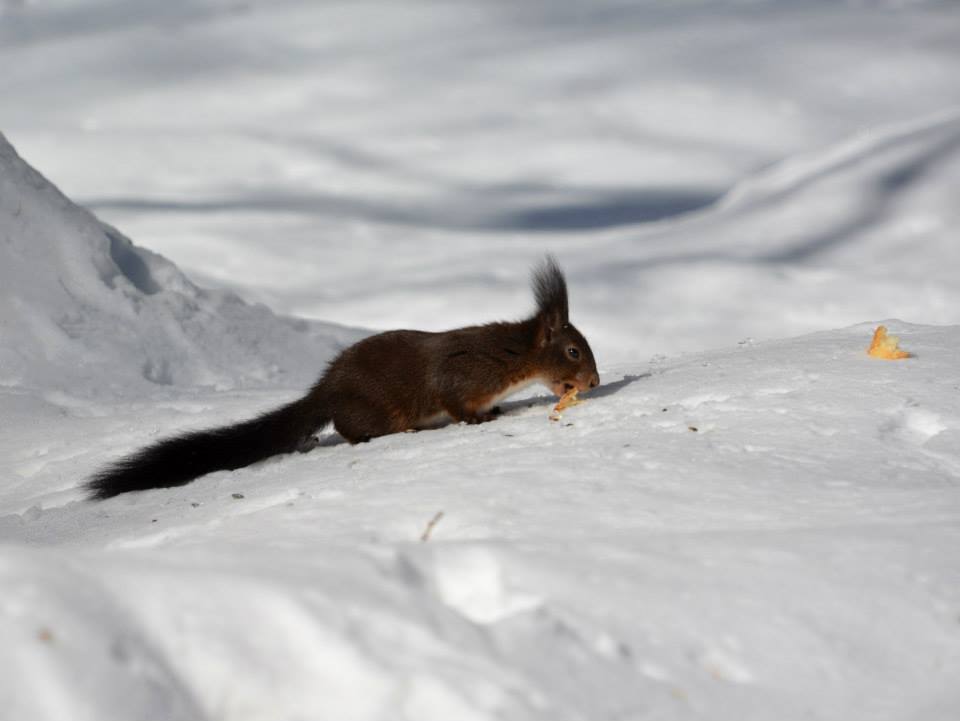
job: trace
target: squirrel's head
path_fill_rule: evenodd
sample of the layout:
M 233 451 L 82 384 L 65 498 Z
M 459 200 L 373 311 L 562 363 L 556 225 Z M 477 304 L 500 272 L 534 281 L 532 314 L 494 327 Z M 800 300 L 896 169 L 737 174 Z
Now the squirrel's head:
M 593 353 L 586 339 L 569 321 L 569 310 L 566 283 L 562 272 L 553 257 L 548 255 L 543 264 L 533 271 L 533 286 L 538 308 L 536 338 L 538 361 L 545 383 L 558 396 L 573 388 L 583 392 L 599 385 L 599 379 Z

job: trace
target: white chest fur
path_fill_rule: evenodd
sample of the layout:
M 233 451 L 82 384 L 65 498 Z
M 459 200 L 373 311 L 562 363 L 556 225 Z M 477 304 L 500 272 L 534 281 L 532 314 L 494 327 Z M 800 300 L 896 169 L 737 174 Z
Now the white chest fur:
M 511 385 L 490 399 L 481 410 L 482 413 L 487 411 L 501 401 L 514 394 L 535 384 L 542 382 L 539 377 L 534 377 Z

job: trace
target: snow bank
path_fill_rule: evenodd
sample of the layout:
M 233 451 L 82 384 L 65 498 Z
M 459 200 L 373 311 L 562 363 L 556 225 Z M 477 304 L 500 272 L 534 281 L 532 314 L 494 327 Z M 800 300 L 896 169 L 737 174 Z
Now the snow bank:
M 359 334 L 327 324 L 278 317 L 264 307 L 247 305 L 233 293 L 196 288 L 171 262 L 134 244 L 117 230 L 101 223 L 87 211 L 77 206 L 19 157 L 11 145 L 0 134 L 0 306 L 3 342 L 0 346 L 0 385 L 9 388 L 56 390 L 107 397 L 135 386 L 141 394 L 151 385 L 206 386 L 224 388 L 264 385 L 304 385 L 317 374 L 324 361 L 344 342 Z

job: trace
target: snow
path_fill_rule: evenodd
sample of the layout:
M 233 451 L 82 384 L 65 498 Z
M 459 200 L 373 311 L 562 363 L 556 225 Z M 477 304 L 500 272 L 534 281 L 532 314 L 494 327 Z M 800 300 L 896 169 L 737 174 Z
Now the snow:
M 240 472 L 215 474 L 182 489 L 153 491 L 94 505 L 78 499 L 3 517 L 5 593 L 3 666 L 13 693 L 11 718 L 58 718 L 30 688 L 53 688 L 89 711 L 75 718 L 529 718 L 711 717 L 719 706 L 744 719 L 792 715 L 950 718 L 956 707 L 955 678 L 960 671 L 958 478 L 960 474 L 960 389 L 955 371 L 960 329 L 890 323 L 916 358 L 890 363 L 865 356 L 869 325 L 612 370 L 590 400 L 551 424 L 547 397 L 518 402 L 498 422 L 386 437 L 365 446 L 331 445 L 307 455 L 274 459 Z M 91 470 L 115 448 L 131 448 L 147 439 L 132 410 L 84 422 L 57 420 L 56 428 L 73 433 L 50 444 L 26 494 L 72 470 Z M 418 539 L 437 511 L 444 512 L 426 543 Z M 210 407 L 202 421 L 218 422 L 225 412 Z M 77 462 L 76 455 L 93 437 L 97 448 Z M 114 688 L 130 689 L 118 707 Z
M 84 0 L 58 0 L 9 10 L 2 24 L 0 94 L 20 101 L 0 104 L 0 127 L 17 148 L 69 195 L 145 246 L 171 259 L 200 285 L 231 289 L 280 313 L 381 330 L 412 325 L 430 330 L 515 316 L 527 307 L 526 271 L 548 247 L 558 254 L 578 287 L 577 312 L 600 358 L 609 363 L 733 344 L 744 338 L 785 337 L 889 316 L 941 324 L 960 322 L 953 270 L 960 261 L 955 236 L 960 94 L 957 77 L 960 12 L 941 2 L 672 2 L 361 3 Z M 728 217 L 712 205 L 749 201 L 752 207 Z
M 453 4 L 66 1 L 0 4 L 0 321 L 0 719 L 385 719 L 954 718 L 960 699 L 960 291 L 956 285 L 960 127 L 958 12 L 942 2 Z M 205 477 L 187 486 L 87 502 L 79 484 L 104 463 L 168 433 L 237 421 L 297 397 L 335 352 L 372 328 L 442 329 L 529 312 L 528 268 L 551 249 L 568 272 L 573 320 L 593 344 L 603 383 L 554 423 L 544 389 L 522 390 L 496 422 L 396 435 L 353 447 L 327 432 L 319 449 Z M 872 359 L 864 351 L 880 322 L 914 355 L 903 362 Z

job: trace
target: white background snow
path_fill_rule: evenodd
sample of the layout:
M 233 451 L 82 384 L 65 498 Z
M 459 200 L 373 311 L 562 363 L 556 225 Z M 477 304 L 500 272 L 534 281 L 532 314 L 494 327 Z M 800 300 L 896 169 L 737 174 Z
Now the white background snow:
M 380 3 L 8 0 L 0 4 L 0 322 L 0 718 L 14 720 L 365 719 L 955 719 L 960 708 L 960 223 L 960 8 L 953 2 L 678 2 Z M 568 270 L 574 321 L 594 345 L 604 385 L 556 424 L 546 420 L 552 399 L 527 391 L 495 423 L 388 437 L 354 448 L 328 432 L 320 449 L 172 488 L 88 503 L 78 485 L 103 463 L 169 433 L 240 419 L 299 395 L 334 352 L 370 330 L 410 327 L 436 330 L 529 313 L 528 269 L 550 250 Z M 880 321 L 915 355 L 905 362 L 874 361 L 863 353 Z

